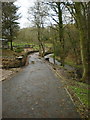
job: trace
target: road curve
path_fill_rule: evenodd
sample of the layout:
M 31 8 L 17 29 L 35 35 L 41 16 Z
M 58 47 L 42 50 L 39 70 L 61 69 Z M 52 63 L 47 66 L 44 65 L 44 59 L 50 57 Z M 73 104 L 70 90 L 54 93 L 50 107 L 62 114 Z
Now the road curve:
M 79 114 L 76 111 L 76 109 L 74 105 L 69 96 L 63 87 L 62 83 L 61 82 L 55 75 L 53 71 L 52 71 L 44 60 L 39 58 L 37 53 L 35 53 L 29 56 L 29 65 L 24 68 L 22 72 L 15 74 L 17 75 L 8 80 L 3 81 L 2 84 L 2 98 L 3 103 L 2 106 L 2 117 L 5 118 L 80 118 Z

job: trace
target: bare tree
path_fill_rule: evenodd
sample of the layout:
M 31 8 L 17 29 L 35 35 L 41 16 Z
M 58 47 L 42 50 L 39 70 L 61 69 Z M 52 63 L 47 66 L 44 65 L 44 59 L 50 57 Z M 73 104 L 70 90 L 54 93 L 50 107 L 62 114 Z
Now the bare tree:
M 88 80 L 88 71 L 89 73 L 88 62 L 89 64 L 88 58 L 89 54 L 88 49 L 88 43 L 89 39 L 88 34 L 88 15 L 87 17 L 88 13 L 87 15 L 88 11 L 88 7 L 90 6 L 90 4 L 89 4 L 85 2 L 81 2 L 69 3 L 70 2 L 66 3 L 66 7 L 67 7 L 71 14 L 74 18 L 78 28 L 80 36 L 80 42 L 81 56 L 83 67 L 83 72 L 82 81 Z
M 48 2 L 50 3 L 46 3 L 51 6 L 51 8 L 53 11 L 50 15 L 51 18 L 53 19 L 57 26 L 58 26 L 56 30 L 57 30 L 59 35 L 59 39 L 60 51 L 59 50 L 60 55 L 61 65 L 64 66 L 64 58 L 65 60 L 64 51 L 64 42 L 63 29 L 63 14 L 62 16 L 63 4 L 60 2 Z
M 48 10 L 44 3 L 43 2 L 39 2 L 38 0 L 34 3 L 34 6 L 30 8 L 29 8 L 28 12 L 30 16 L 32 13 L 33 19 L 32 21 L 37 29 L 38 40 L 39 44 L 39 54 L 42 56 L 44 56 L 45 52 L 45 48 L 43 38 L 43 33 L 44 25 L 47 14 L 47 10 Z M 27 18 L 31 21 L 31 17 Z

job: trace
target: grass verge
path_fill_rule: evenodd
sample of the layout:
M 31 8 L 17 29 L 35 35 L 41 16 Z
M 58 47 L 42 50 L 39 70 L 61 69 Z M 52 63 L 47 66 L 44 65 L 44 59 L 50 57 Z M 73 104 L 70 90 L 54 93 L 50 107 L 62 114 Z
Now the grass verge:
M 89 119 L 87 118 L 90 116 L 89 109 L 89 104 L 90 106 L 89 99 L 89 91 L 90 85 L 89 85 L 85 83 L 80 82 L 77 80 L 73 80 L 72 77 L 68 77 L 67 70 L 63 68 L 65 67 L 59 67 L 61 66 L 51 64 L 54 70 L 60 79 L 61 83 L 62 81 L 63 87 L 65 87 L 67 89 L 71 96 L 75 105 L 75 106 L 81 117 L 82 119 L 83 117 L 83 120 Z
M 87 107 L 88 107 L 88 85 L 84 83 L 77 82 L 75 83 L 71 86 L 68 87 L 71 88 L 76 94 L 79 99 L 82 103 L 83 104 Z

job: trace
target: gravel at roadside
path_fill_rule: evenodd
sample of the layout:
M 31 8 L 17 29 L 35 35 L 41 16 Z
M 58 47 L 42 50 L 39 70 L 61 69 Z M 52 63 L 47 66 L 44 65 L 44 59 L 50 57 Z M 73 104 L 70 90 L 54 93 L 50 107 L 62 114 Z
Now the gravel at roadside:
M 17 72 L 18 72 L 22 69 L 20 68 L 14 68 L 10 69 L 7 70 L 5 69 L 0 69 L 0 81 L 6 80 L 6 79 Z

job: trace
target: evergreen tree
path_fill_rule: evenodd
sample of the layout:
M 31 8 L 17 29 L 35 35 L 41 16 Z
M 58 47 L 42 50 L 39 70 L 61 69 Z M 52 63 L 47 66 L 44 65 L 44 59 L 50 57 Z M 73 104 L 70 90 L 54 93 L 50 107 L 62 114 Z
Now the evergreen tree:
M 15 6 L 13 2 L 3 2 L 2 5 L 2 36 L 4 39 L 8 39 L 8 42 L 12 43 L 10 44 L 11 46 L 11 50 L 13 50 L 12 42 L 16 35 L 18 29 L 19 29 L 18 23 L 19 22 L 15 21 L 19 19 L 19 15 L 16 14 L 18 9 L 19 8 Z

